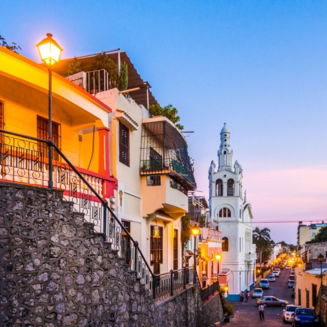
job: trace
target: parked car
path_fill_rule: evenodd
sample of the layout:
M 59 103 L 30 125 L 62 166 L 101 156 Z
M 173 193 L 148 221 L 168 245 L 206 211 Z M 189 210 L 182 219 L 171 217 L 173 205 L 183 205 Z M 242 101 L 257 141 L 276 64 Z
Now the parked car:
M 286 270 L 290 270 L 292 268 L 290 266 L 286 266 L 285 268 Z
M 261 304 L 265 304 L 267 306 L 286 306 L 288 303 L 288 301 L 280 299 L 274 296 L 265 296 L 260 299 L 257 299 L 256 302 L 257 305 Z
M 287 305 L 283 311 L 283 322 L 291 322 L 293 321 L 295 310 L 300 307 L 293 304 L 291 305 Z
M 264 293 L 262 288 L 255 288 L 252 293 L 252 298 L 260 298 L 262 297 Z
M 267 278 L 268 281 L 270 282 L 274 282 L 276 279 L 274 275 L 269 275 Z
M 280 275 L 280 271 L 279 270 L 275 270 L 274 269 L 273 274 L 275 277 L 279 277 Z
M 268 280 L 266 279 L 261 279 L 259 283 L 259 286 L 263 289 L 269 289 L 270 285 Z
M 295 285 L 295 281 L 292 281 L 292 280 L 288 282 L 288 288 L 294 288 Z
M 295 311 L 293 320 L 292 325 L 293 327 L 304 326 L 318 326 L 319 324 L 319 317 L 316 316 L 313 309 L 307 308 L 297 308 Z

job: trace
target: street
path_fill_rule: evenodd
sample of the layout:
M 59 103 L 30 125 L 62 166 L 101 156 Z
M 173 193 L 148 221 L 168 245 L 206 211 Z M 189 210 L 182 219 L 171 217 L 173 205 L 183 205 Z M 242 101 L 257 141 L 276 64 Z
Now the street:
M 265 310 L 265 321 L 260 321 L 257 309 L 255 303 L 255 299 L 250 298 L 248 302 L 240 303 L 235 303 L 235 313 L 234 317 L 228 325 L 231 327 L 238 326 L 242 327 L 253 326 L 260 324 L 263 326 L 268 327 L 287 326 L 282 322 L 282 308 L 280 307 L 275 308 L 271 307 L 267 307 Z M 281 272 L 279 279 L 277 277 L 275 282 L 270 282 L 270 289 L 264 291 L 264 295 L 273 295 L 281 299 L 287 300 L 291 304 L 293 303 L 294 299 L 291 298 L 291 289 L 287 287 L 287 283 L 289 272 L 285 270 Z

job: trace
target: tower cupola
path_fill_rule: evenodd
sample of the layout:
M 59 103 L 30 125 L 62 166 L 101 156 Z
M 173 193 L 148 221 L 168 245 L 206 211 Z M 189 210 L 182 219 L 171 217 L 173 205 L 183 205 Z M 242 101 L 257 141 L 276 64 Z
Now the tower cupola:
M 222 170 L 224 169 L 231 170 L 232 168 L 233 151 L 231 147 L 230 140 L 230 132 L 227 128 L 226 123 L 224 123 L 224 125 L 220 133 L 220 146 L 218 152 L 218 159 L 219 165 L 218 170 Z

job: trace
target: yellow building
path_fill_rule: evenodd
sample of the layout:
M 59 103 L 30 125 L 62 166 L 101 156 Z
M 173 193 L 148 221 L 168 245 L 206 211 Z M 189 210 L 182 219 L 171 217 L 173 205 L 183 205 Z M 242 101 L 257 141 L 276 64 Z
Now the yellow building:
M 48 140 L 48 72 L 47 68 L 0 46 L 0 129 L 23 135 L 19 136 L 1 133 L 0 140 L 1 147 L 0 174 L 0 181 L 20 183 L 46 187 L 49 178 L 48 169 L 48 152 L 47 145 L 39 141 L 25 138 L 25 136 Z M 60 150 L 83 175 L 87 180 L 100 195 L 107 199 L 113 196 L 116 180 L 110 176 L 109 117 L 111 109 L 100 101 L 82 89 L 61 76 L 53 73 L 52 85 L 53 99 L 53 140 Z M 54 151 L 54 188 L 64 190 L 64 194 L 85 212 L 87 217 L 101 230 L 101 205 L 76 177 L 69 166 L 65 163 L 60 154 Z
M 308 270 L 304 270 L 303 268 L 296 268 L 296 272 L 295 295 L 295 304 L 303 307 L 314 308 L 318 300 L 318 295 L 321 283 L 321 268 L 316 268 Z M 323 267 L 323 279 L 322 281 L 323 285 L 327 285 L 327 269 Z

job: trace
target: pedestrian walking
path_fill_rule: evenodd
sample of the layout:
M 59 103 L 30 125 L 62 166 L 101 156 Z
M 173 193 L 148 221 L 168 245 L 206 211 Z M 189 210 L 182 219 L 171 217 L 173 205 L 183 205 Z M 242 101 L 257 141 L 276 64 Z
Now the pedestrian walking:
M 247 288 L 245 291 L 245 302 L 248 302 L 249 296 L 249 292 Z
M 259 304 L 258 308 L 259 316 L 260 320 L 263 321 L 265 319 L 264 314 L 265 305 L 263 304 Z
M 240 293 L 240 302 L 243 303 L 244 299 L 244 293 L 242 290 Z

